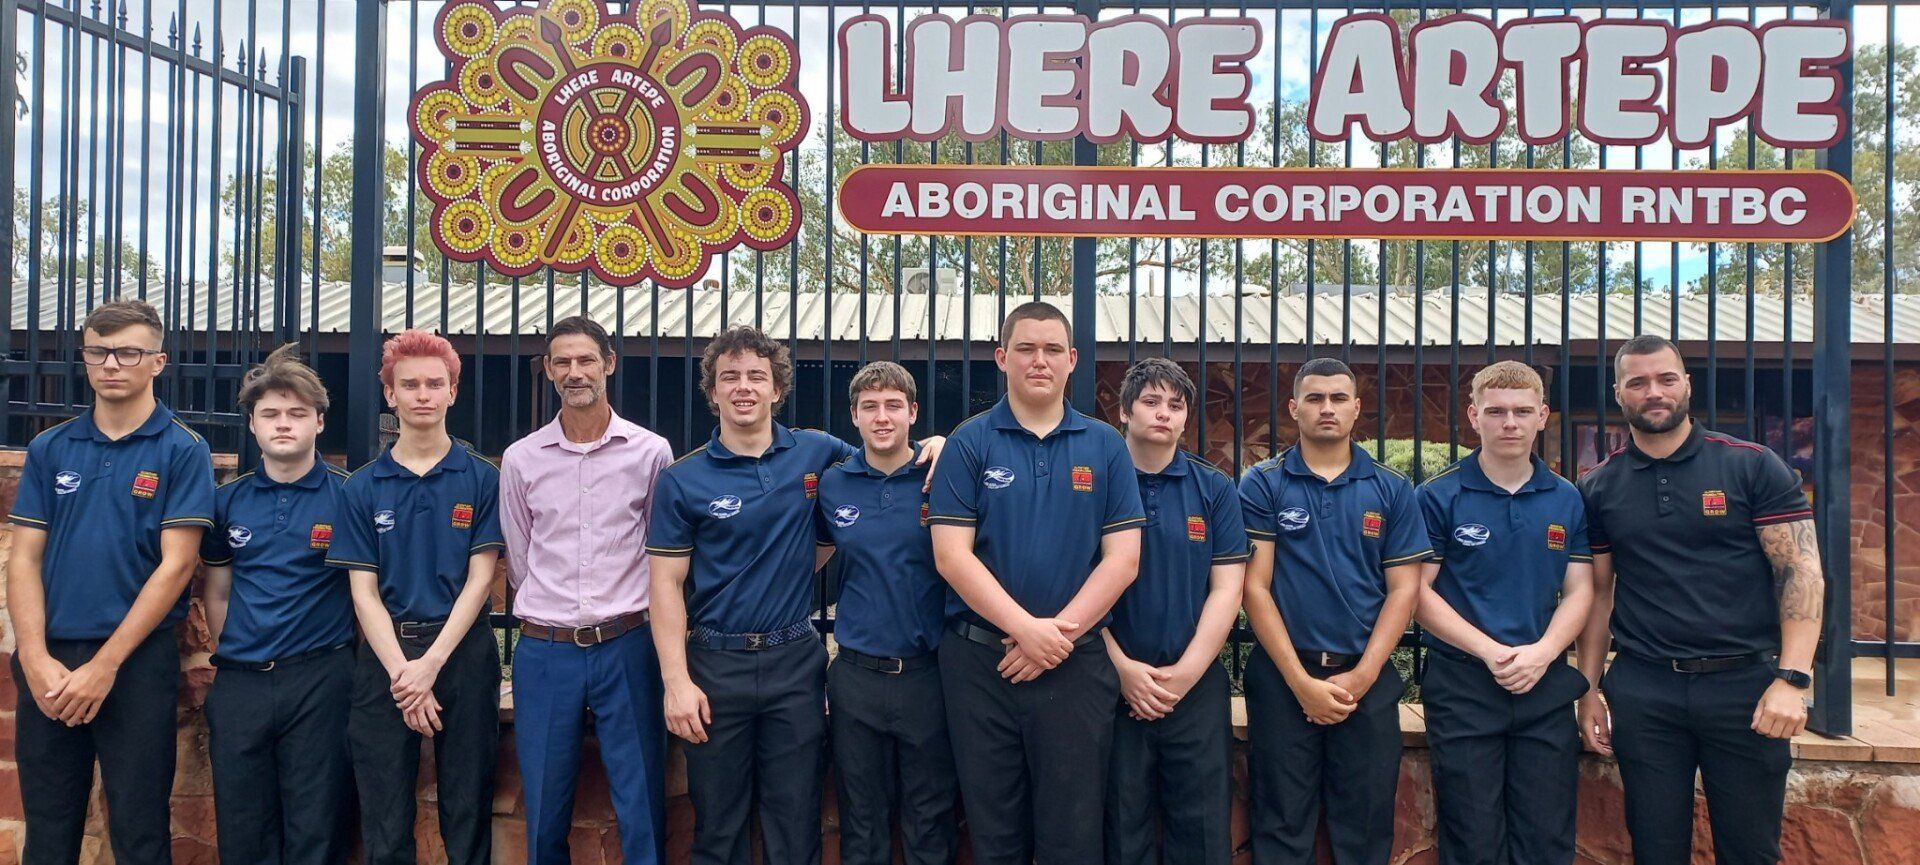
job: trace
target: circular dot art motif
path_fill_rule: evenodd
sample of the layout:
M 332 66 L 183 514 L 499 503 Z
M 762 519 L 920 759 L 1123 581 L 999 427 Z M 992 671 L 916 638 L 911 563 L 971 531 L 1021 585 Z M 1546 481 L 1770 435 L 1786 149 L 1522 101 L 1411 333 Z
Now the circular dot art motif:
M 602 0 L 555 0 L 503 9 L 490 0 L 454 0 L 436 18 L 438 44 L 452 68 L 448 77 L 417 92 L 409 116 L 420 151 L 417 177 L 431 206 L 433 242 L 454 261 L 482 262 L 506 276 L 526 276 L 544 267 L 566 272 L 590 272 L 612 285 L 631 285 L 650 280 L 667 287 L 687 287 L 707 271 L 712 259 L 742 245 L 761 251 L 784 247 L 798 231 L 798 200 L 783 177 L 782 164 L 807 130 L 807 107 L 796 87 L 798 60 L 791 36 L 770 27 L 743 28 L 728 16 L 701 10 L 685 0 L 642 0 L 613 14 Z

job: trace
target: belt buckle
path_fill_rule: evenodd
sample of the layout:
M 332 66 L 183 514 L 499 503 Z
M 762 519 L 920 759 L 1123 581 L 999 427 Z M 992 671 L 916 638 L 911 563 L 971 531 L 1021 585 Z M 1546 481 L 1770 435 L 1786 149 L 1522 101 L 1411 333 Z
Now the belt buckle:
M 1332 668 L 1338 666 L 1334 661 L 1333 653 L 1323 651 L 1319 653 L 1320 665 L 1327 668 Z
M 881 661 L 891 662 L 893 668 L 880 670 L 883 674 L 898 675 L 904 673 L 904 658 L 885 658 Z
M 1670 659 L 1670 665 L 1675 672 L 1685 674 L 1691 674 L 1695 672 L 1684 668 L 1682 659 Z
M 745 649 L 749 651 L 761 651 L 768 648 L 768 635 L 761 633 L 753 633 L 744 635 L 745 643 Z
M 277 663 L 277 659 L 265 663 L 265 665 L 259 668 L 258 672 L 269 672 L 276 668 Z
M 589 626 L 580 626 L 572 629 L 570 639 L 577 647 L 591 647 L 604 641 L 599 624 Z M 584 641 L 582 636 L 583 632 L 593 638 L 590 642 Z

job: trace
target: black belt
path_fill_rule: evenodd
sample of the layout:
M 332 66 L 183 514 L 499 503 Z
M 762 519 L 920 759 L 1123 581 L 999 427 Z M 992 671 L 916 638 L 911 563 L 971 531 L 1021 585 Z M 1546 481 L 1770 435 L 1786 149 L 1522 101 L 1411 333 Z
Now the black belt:
M 580 647 L 590 647 L 610 641 L 647 625 L 650 620 L 650 611 L 643 610 L 592 625 L 576 627 L 554 627 L 523 621 L 520 625 L 521 634 L 525 637 L 551 642 L 564 642 Z
M 994 628 L 975 624 L 965 620 L 957 620 L 949 624 L 949 630 L 956 635 L 975 643 L 1004 650 L 1005 646 L 1004 641 L 1008 635 Z M 1101 638 L 1101 628 L 1095 628 L 1072 641 L 1075 648 L 1081 648 Z
M 396 620 L 393 624 L 396 637 L 400 639 L 410 640 L 427 639 L 437 636 L 446 624 L 446 620 L 430 621 L 402 621 Z
M 209 659 L 212 666 L 221 669 L 255 672 L 267 672 L 283 665 L 290 665 L 313 659 L 349 647 L 351 642 L 334 645 L 323 646 L 293 655 L 264 662 L 248 662 L 231 659 L 215 654 Z
M 1738 655 L 1672 659 L 1668 658 L 1655 658 L 1628 652 L 1621 652 L 1629 657 L 1660 667 L 1668 668 L 1676 672 L 1691 674 L 1703 674 L 1725 672 L 1743 669 L 1760 664 L 1773 662 L 1778 654 L 1771 652 L 1755 652 Z
M 1296 654 L 1304 665 L 1315 666 L 1328 669 L 1349 669 L 1358 665 L 1363 655 L 1335 653 L 1331 652 L 1297 649 Z
M 689 632 L 689 642 L 693 645 L 710 650 L 761 651 L 807 638 L 818 639 L 818 635 L 810 621 L 804 620 L 776 631 L 764 633 L 747 633 L 733 634 L 720 632 L 703 626 L 697 626 Z
M 895 675 L 932 666 L 937 661 L 937 656 L 931 652 L 908 657 L 887 657 L 864 654 L 841 646 L 837 656 L 841 662 L 851 663 L 857 666 L 883 673 Z

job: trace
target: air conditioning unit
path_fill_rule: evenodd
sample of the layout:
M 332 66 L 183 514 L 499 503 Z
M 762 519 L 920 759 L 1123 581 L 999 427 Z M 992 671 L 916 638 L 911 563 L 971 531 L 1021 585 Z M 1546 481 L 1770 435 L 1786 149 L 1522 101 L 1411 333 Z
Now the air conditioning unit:
M 929 272 L 927 268 L 902 268 L 903 294 L 929 294 Z M 961 290 L 960 274 L 957 270 L 949 268 L 938 268 L 937 273 L 937 293 L 944 295 L 959 295 Z

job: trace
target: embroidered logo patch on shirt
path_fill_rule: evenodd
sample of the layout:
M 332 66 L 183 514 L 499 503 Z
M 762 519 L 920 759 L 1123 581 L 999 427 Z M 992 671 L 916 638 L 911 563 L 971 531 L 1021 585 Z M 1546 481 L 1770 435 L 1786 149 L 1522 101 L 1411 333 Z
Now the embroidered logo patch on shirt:
M 1014 481 L 1016 476 L 1012 469 L 1000 466 L 990 466 L 983 471 L 982 480 L 984 486 L 988 489 L 998 490 L 1010 486 Z
M 1549 550 L 1562 551 L 1566 550 L 1566 542 L 1567 536 L 1565 526 L 1555 523 L 1547 526 L 1547 545 Z
M 1094 474 L 1092 468 L 1088 466 L 1074 466 L 1071 473 L 1072 488 L 1078 492 L 1093 492 Z
M 847 528 L 852 526 L 859 520 L 860 512 L 856 505 L 843 505 L 836 509 L 831 518 L 834 525 L 840 528 Z
M 79 490 L 82 480 L 80 473 L 72 471 L 61 471 L 54 477 L 54 487 L 56 495 L 66 495 Z
M 451 513 L 451 523 L 453 528 L 462 530 L 470 528 L 474 514 L 474 506 L 469 503 L 456 503 L 453 507 Z
M 930 516 L 930 504 L 923 501 L 920 507 L 919 519 L 922 526 L 927 526 Z
M 1379 512 L 1370 510 L 1364 512 L 1362 521 L 1363 535 L 1369 538 L 1381 538 L 1384 526 L 1384 518 Z
M 386 533 L 394 528 L 396 524 L 395 512 L 391 510 L 381 510 L 373 513 L 373 522 L 377 533 L 382 534 Z
M 709 514 L 716 519 L 727 519 L 739 514 L 742 508 L 742 502 L 739 497 L 731 495 L 723 495 L 712 500 L 709 504 Z
M 317 523 L 312 525 L 310 533 L 310 548 L 318 550 L 329 549 L 333 531 L 331 524 L 325 523 Z
M 1310 523 L 1310 514 L 1306 509 L 1297 507 L 1290 507 L 1283 510 L 1276 515 L 1276 522 L 1281 529 L 1290 532 L 1295 532 L 1305 529 Z
M 1702 493 L 1702 500 L 1703 516 L 1727 516 L 1727 496 L 1722 490 L 1707 490 Z
M 1197 515 L 1190 515 L 1186 517 L 1187 533 L 1189 540 L 1195 542 L 1205 542 L 1207 538 L 1207 529 L 1204 517 Z
M 816 498 L 819 478 L 817 473 L 809 472 L 803 476 L 803 484 L 806 498 L 811 500 Z
M 160 477 L 156 472 L 148 471 L 139 471 L 133 480 L 131 492 L 134 496 L 149 499 L 155 498 L 160 481 Z
M 228 527 L 227 533 L 229 545 L 236 549 L 245 547 L 252 539 L 253 533 L 250 528 L 238 525 Z
M 1491 532 L 1487 526 L 1475 523 L 1459 525 L 1454 531 L 1453 536 L 1456 541 L 1463 546 L 1470 547 L 1476 547 L 1484 545 L 1490 540 Z

